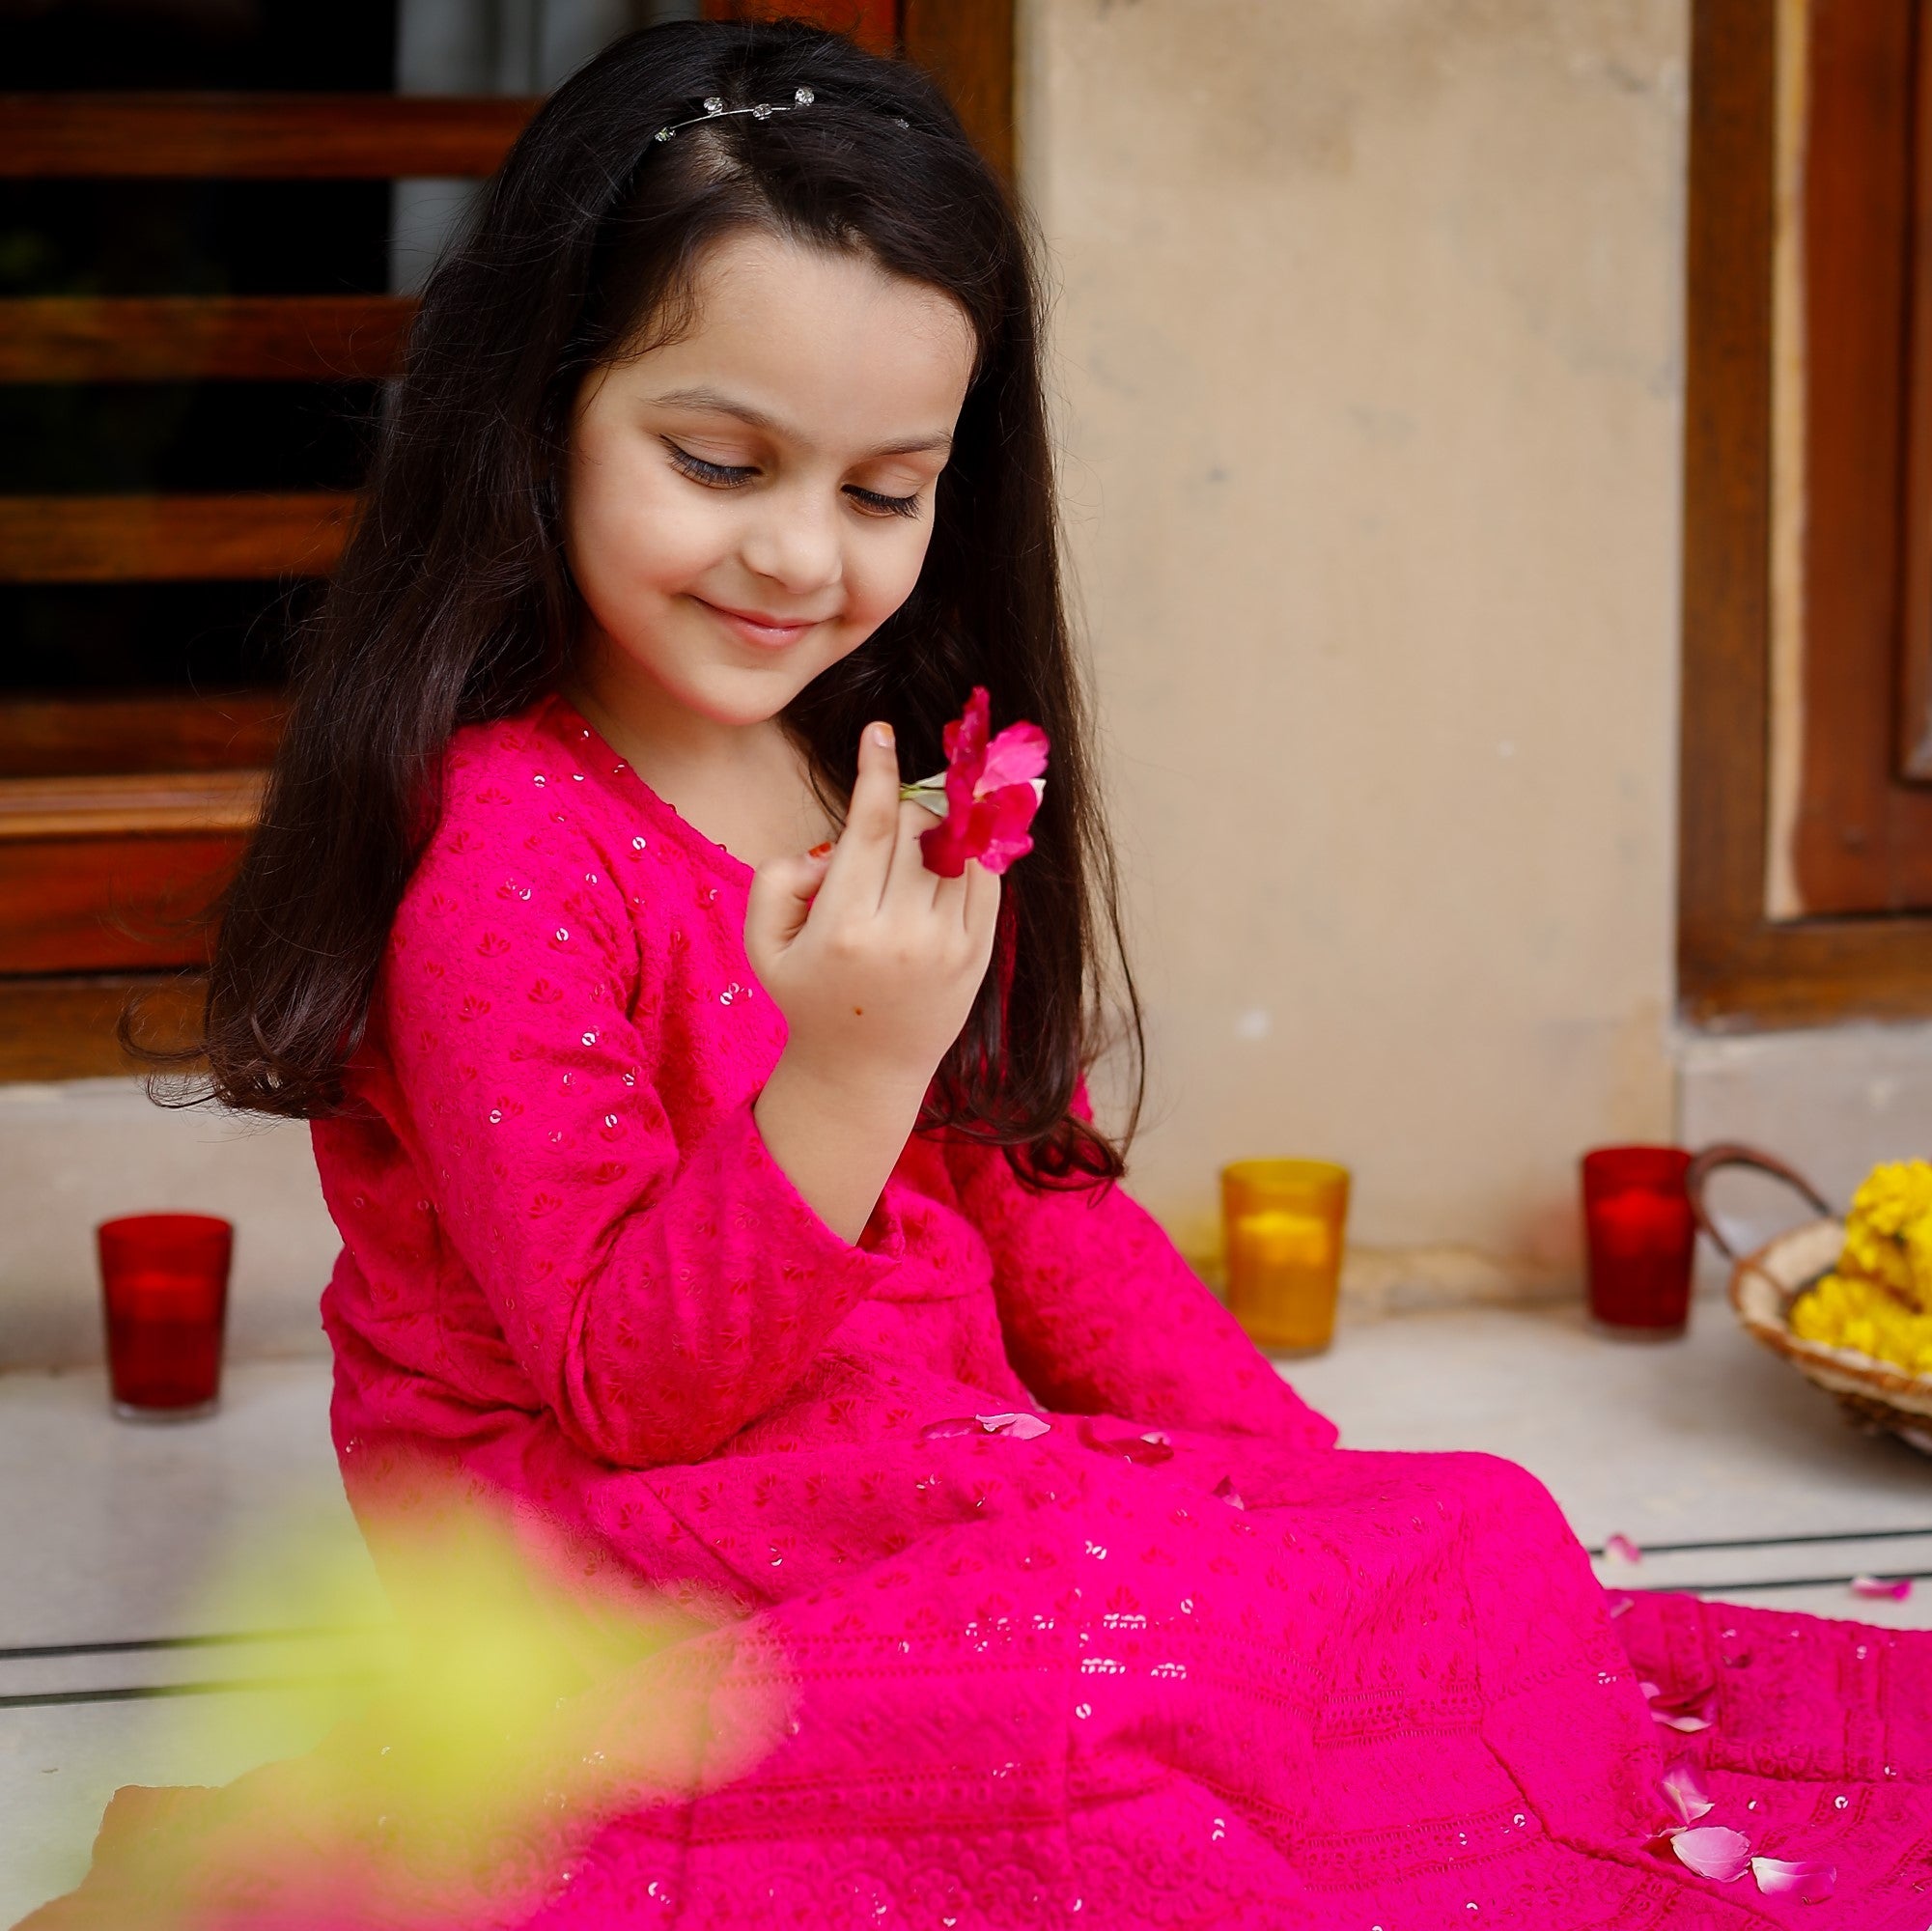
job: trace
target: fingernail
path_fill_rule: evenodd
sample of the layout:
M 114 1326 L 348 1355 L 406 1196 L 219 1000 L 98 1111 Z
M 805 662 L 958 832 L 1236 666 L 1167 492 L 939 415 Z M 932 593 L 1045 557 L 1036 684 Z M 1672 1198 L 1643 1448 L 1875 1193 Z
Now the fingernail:
M 894 734 L 891 724 L 884 722 L 880 722 L 873 725 L 871 734 L 874 742 L 882 748 L 891 748 L 894 743 Z
M 826 857 L 832 852 L 833 848 L 831 841 L 825 841 L 810 849 L 806 855 L 811 858 L 818 859 Z

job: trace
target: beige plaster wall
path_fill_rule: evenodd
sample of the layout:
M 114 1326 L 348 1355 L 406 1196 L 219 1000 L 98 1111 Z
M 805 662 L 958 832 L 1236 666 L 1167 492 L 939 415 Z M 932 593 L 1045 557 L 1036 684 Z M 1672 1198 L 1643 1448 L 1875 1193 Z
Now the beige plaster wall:
M 1212 1246 L 1215 1165 L 1237 1155 L 1290 1151 L 1341 1159 L 1356 1168 L 1358 1293 L 1486 1292 L 1575 1277 L 1575 1157 L 1587 1144 L 1672 1132 L 1671 962 L 1686 0 L 1022 0 L 1022 169 L 1053 270 L 1065 482 L 1149 999 L 1155 1103 L 1134 1184 L 1194 1251 Z
M 1022 172 L 1050 250 L 1069 518 L 1088 618 L 1151 1025 L 1154 1103 L 1133 1184 L 1195 1254 L 1213 1247 L 1215 1166 L 1239 1154 L 1293 1150 L 1341 1158 L 1357 1169 L 1356 1305 L 1575 1286 L 1574 1157 L 1590 1142 L 1672 1133 L 1671 940 L 1686 0 L 1022 0 Z M 322 1348 L 314 1306 L 335 1248 L 301 1133 L 155 1113 L 124 1081 L 0 1092 L 0 1365 L 98 1352 L 88 1227 L 102 1213 L 148 1205 L 201 1206 L 238 1218 L 237 1353 Z M 1711 1090 L 1698 1118 L 1778 1142 L 1765 1110 L 1812 1114 L 1820 1079 L 1864 1095 L 1875 1047 L 1840 1064 L 1796 1041 L 1687 1065 Z

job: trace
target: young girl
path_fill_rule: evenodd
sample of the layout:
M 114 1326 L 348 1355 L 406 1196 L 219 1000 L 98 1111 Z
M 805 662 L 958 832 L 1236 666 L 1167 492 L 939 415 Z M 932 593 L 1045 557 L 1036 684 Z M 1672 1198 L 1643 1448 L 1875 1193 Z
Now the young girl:
M 1083 1095 L 1112 893 L 1059 597 L 1034 294 L 1016 212 L 934 89 L 914 72 L 801 27 L 681 25 L 618 42 L 546 104 L 428 291 L 367 503 L 303 678 L 262 823 L 226 910 L 207 1014 L 214 1090 L 229 1105 L 307 1117 L 344 1251 L 322 1306 L 337 1363 L 332 1423 L 348 1495 L 395 1580 L 438 1477 L 500 1499 L 586 1601 L 675 1604 L 704 1627 L 602 1679 L 603 1708 L 701 1740 L 625 1804 L 529 1826 L 513 1884 L 446 1923 L 1022 1927 L 1848 1927 L 1923 1931 L 1932 1908 L 1932 1641 L 1660 1594 L 1610 1604 L 1544 1489 L 1487 1456 L 1341 1452 L 1115 1182 L 1123 1162 Z M 900 782 L 942 764 L 941 729 L 976 685 L 1052 741 L 1034 851 L 1005 875 L 928 871 Z M 275 1888 L 273 1862 L 193 1923 L 320 1923 Z M 138 1831 L 104 1831 L 91 1885 L 39 1922 L 110 1896 Z

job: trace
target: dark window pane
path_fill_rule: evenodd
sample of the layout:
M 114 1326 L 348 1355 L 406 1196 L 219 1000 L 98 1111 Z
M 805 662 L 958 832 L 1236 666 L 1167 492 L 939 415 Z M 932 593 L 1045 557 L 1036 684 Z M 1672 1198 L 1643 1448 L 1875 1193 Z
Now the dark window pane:
M 384 182 L 60 181 L 0 181 L 0 295 L 262 294 L 379 293 L 387 288 L 390 184 Z
M 272 491 L 355 489 L 362 479 L 379 389 L 374 384 L 281 383 L 202 383 L 0 386 L 0 494 Z
M 321 586 L 218 582 L 210 583 L 0 586 L 0 699 L 10 692 L 76 692 L 123 689 L 216 691 L 278 685 L 286 674 L 290 629 L 313 604 Z
M 221 90 L 384 91 L 393 84 L 396 0 L 42 0 L 42 4 L 0 11 L 0 70 L 10 91 L 216 89 Z

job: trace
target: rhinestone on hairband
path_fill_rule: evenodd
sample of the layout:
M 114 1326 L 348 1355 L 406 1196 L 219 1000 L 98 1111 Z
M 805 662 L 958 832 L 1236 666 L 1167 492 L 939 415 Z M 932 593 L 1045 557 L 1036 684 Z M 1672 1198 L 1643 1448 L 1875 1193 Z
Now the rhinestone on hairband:
M 656 142 L 668 142 L 683 127 L 748 113 L 763 122 L 772 115 L 810 105 L 815 101 L 815 91 L 809 86 L 797 87 L 789 103 L 761 102 L 747 107 L 727 108 L 721 96 L 706 97 L 702 103 L 705 111 L 702 115 L 660 127 L 653 137 Z

